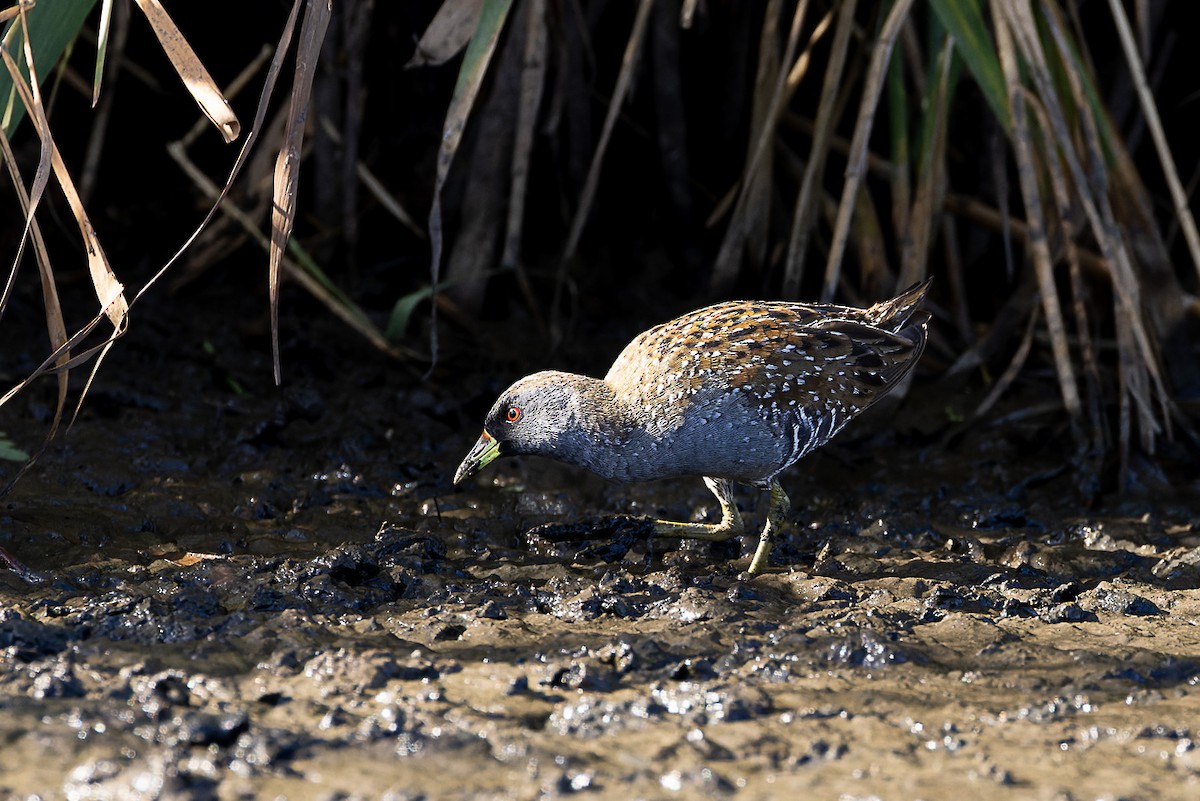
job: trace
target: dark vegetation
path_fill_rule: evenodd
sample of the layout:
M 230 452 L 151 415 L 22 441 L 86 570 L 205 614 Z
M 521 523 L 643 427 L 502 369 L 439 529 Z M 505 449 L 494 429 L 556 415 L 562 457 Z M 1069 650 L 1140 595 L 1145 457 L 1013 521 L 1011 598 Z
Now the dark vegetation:
M 921 373 L 950 387 L 977 386 L 984 401 L 953 422 L 969 425 L 1012 388 L 1029 389 L 1027 414 L 1045 416 L 1061 452 L 1071 455 L 1085 499 L 1135 480 L 1139 464 L 1181 465 L 1195 440 L 1197 252 L 1165 176 L 1172 175 L 1190 192 L 1200 160 L 1186 122 L 1196 83 L 1173 8 L 1164 3 L 1063 2 L 1035 4 L 763 2 L 372 2 L 336 3 L 318 55 L 298 174 L 293 252 L 281 262 L 286 285 L 297 282 L 420 380 L 435 359 L 433 377 L 484 355 L 523 367 L 546 363 L 601 370 L 624 336 L 688 307 L 731 296 L 823 298 L 861 304 L 934 274 L 935 331 Z M 99 107 L 89 108 L 98 22 L 92 12 L 59 70 L 42 83 L 49 124 L 127 298 L 132 298 L 197 226 L 220 184 L 251 127 L 258 92 L 290 7 L 217 3 L 168 9 L 218 86 L 226 89 L 259 58 L 230 100 L 242 123 L 242 138 L 226 146 L 203 121 L 186 137 L 196 111 L 136 5 L 114 5 Z M 306 85 L 287 59 L 256 144 L 225 201 L 245 217 L 218 213 L 145 299 L 233 283 L 265 310 L 264 234 L 271 237 L 272 171 L 289 116 L 288 87 Z M 73 216 L 51 179 L 38 216 L 66 315 L 58 345 L 91 316 Z M 14 387 L 50 355 L 34 319 L 40 293 L 29 245 L 4 300 L 5 383 Z M 420 48 L 453 54 L 447 64 L 405 67 L 434 16 L 483 7 L 482 22 L 465 36 L 427 34 Z M 1140 55 L 1170 158 L 1153 146 L 1152 124 L 1123 50 L 1122 25 Z M 128 324 L 111 305 L 110 320 L 71 346 L 73 373 L 87 373 L 108 330 Z M 8 133 L 27 188 L 36 168 L 39 142 L 28 119 Z M 20 206 L 9 181 L 3 239 L 11 259 L 23 234 Z M 83 375 L 62 394 L 69 411 L 83 384 Z M 277 245 L 288 226 L 275 220 Z M 283 303 L 304 303 L 289 289 Z

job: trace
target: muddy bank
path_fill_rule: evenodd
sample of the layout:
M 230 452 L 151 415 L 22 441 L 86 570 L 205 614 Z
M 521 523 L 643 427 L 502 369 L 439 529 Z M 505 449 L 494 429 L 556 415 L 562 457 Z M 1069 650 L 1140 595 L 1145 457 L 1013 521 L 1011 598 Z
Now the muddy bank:
M 1188 799 L 1200 794 L 1200 524 L 1190 503 L 1194 484 L 1081 508 L 1043 420 L 974 430 L 946 445 L 947 407 L 970 402 L 921 385 L 899 415 L 866 421 L 792 471 L 783 481 L 794 501 L 793 525 L 764 577 L 740 580 L 754 540 L 717 545 L 648 540 L 637 521 L 530 530 L 536 526 L 623 514 L 697 518 L 719 511 L 699 480 L 621 487 L 549 462 L 505 460 L 457 493 L 448 482 L 507 366 L 449 367 L 425 385 L 400 368 L 349 356 L 357 344 L 343 334 L 293 336 L 284 360 L 289 386 L 274 392 L 262 354 L 230 331 L 174 340 L 169 359 L 152 337 L 132 335 L 102 374 L 81 419 L 2 506 L 0 542 L 46 578 L 34 585 L 0 571 L 0 798 L 431 799 L 782 797 L 841 798 Z M 5 410 L 4 430 L 36 432 L 48 413 L 44 396 L 33 395 Z M 753 531 L 765 512 L 765 500 L 745 489 L 738 496 Z

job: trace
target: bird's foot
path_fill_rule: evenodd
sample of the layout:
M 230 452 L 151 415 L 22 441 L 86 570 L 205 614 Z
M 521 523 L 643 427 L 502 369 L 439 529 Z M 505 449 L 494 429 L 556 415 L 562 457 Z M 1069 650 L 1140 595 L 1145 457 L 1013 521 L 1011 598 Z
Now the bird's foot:
M 717 499 L 721 510 L 721 520 L 717 523 L 678 522 L 662 520 L 653 520 L 655 536 L 665 536 L 695 539 L 713 542 L 721 542 L 744 533 L 744 525 L 733 495 L 729 482 L 723 479 L 705 477 L 704 481 Z
M 725 519 L 715 524 L 667 521 L 656 519 L 652 521 L 655 536 L 686 538 L 715 542 L 721 542 L 744 533 L 744 527 L 739 517 L 733 520 Z
M 774 536 L 785 523 L 787 515 L 790 510 L 790 500 L 778 482 L 773 480 L 770 486 L 770 497 L 768 514 L 766 523 L 760 535 L 759 542 L 746 574 L 751 577 L 761 574 L 768 566 Z

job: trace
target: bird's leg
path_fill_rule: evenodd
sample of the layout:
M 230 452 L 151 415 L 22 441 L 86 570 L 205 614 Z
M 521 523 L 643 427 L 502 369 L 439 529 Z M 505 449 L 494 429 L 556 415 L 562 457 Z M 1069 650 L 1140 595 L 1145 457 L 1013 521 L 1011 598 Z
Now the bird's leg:
M 740 534 L 744 532 L 744 525 L 735 501 L 730 484 L 727 480 L 708 477 L 704 477 L 704 482 L 716 497 L 720 505 L 722 514 L 721 521 L 714 524 L 654 520 L 654 532 L 656 536 L 666 536 L 696 539 L 710 541 L 723 541 Z
M 777 480 L 772 480 L 770 484 L 770 496 L 767 520 L 761 533 L 758 546 L 747 572 L 751 575 L 759 574 L 767 567 L 772 546 L 772 538 L 784 524 L 791 505 L 788 497 Z

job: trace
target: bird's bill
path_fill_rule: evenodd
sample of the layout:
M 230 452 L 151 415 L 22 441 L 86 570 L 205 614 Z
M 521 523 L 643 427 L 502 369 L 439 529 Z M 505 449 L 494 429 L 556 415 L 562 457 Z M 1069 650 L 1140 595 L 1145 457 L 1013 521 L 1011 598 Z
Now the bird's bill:
M 477 472 L 500 456 L 500 442 L 494 438 L 485 430 L 457 469 L 454 478 L 454 484 L 456 485 Z

